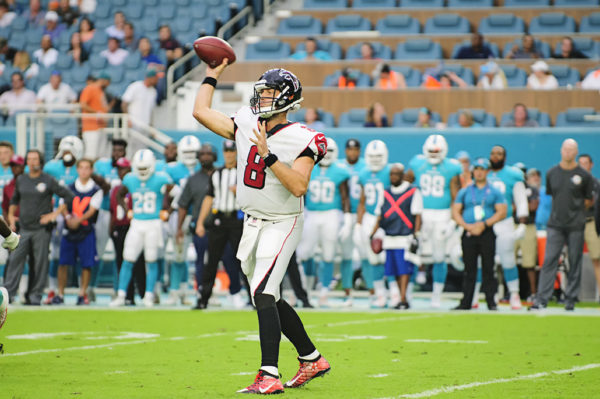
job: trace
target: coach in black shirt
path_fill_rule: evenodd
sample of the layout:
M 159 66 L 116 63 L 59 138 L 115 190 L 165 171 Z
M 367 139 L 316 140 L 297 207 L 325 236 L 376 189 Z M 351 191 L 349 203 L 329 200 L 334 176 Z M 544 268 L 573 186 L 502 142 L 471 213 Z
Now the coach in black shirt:
M 573 311 L 580 288 L 584 237 L 585 217 L 585 211 L 593 205 L 593 183 L 592 176 L 577 164 L 576 159 L 578 148 L 577 142 L 572 139 L 568 139 L 563 142 L 561 149 L 561 162 L 546 173 L 546 193 L 552 196 L 552 209 L 547 225 L 547 240 L 544 264 L 541 270 L 537 296 L 531 309 L 541 309 L 546 306 L 552 294 L 558 265 L 558 260 L 563 246 L 568 245 L 569 269 L 567 279 L 565 310 Z

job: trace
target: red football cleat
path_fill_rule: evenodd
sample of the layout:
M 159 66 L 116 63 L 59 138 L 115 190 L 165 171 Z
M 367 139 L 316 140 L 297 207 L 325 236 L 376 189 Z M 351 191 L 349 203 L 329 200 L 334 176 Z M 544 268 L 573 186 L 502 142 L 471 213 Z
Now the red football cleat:
M 269 375 L 260 369 L 254 381 L 254 383 L 247 387 L 236 392 L 239 393 L 266 394 L 277 394 L 284 393 L 284 388 L 279 378 L 273 377 Z
M 48 295 L 45 301 L 44 302 L 45 305 L 49 305 L 52 304 L 52 300 L 55 296 L 55 292 L 51 290 L 51 291 L 48 292 Z
M 285 383 L 284 388 L 295 388 L 300 387 L 304 385 L 316 377 L 323 376 L 330 371 L 330 365 L 326 359 L 321 355 L 318 360 L 312 362 L 304 361 L 300 361 L 300 366 L 298 371 L 296 375 L 292 379 Z

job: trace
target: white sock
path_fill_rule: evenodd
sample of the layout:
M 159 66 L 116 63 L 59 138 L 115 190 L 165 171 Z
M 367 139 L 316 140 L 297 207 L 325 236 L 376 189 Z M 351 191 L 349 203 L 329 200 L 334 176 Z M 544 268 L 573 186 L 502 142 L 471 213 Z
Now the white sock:
M 407 286 L 406 295 L 406 300 L 407 302 L 411 302 L 412 300 L 412 296 L 414 287 L 414 283 L 413 282 L 409 282 Z
M 56 277 L 49 277 L 49 290 L 52 291 L 57 291 L 58 289 L 58 281 Z
M 396 297 L 400 298 L 400 290 L 397 282 L 394 278 L 394 280 L 390 280 L 388 281 L 389 291 L 391 298 Z
M 278 372 L 278 368 L 274 366 L 261 366 L 260 370 L 262 370 L 273 376 L 276 376 L 278 379 L 279 374 Z
M 309 361 L 315 361 L 320 355 L 320 353 L 315 349 L 311 354 L 304 356 L 299 357 L 300 360 Z
M 444 288 L 445 283 L 433 283 L 433 294 L 439 297 L 442 293 Z
M 329 289 L 330 288 L 322 286 L 324 287 L 321 287 L 320 292 L 320 296 L 325 297 L 327 296 L 329 292 Z
M 507 281 L 507 285 L 508 289 L 511 294 L 517 293 L 518 295 L 519 291 L 519 280 L 517 279 L 518 280 Z
M 122 290 L 118 290 L 118 294 L 117 294 L 119 298 L 125 298 L 126 294 L 126 291 Z

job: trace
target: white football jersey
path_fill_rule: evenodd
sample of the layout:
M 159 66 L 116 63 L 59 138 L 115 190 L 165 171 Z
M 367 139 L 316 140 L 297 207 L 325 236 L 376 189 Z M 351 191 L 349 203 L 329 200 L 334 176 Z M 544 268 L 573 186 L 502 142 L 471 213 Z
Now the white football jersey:
M 254 114 L 249 106 L 241 108 L 232 118 L 236 125 L 235 138 L 237 149 L 237 199 L 242 210 L 246 213 L 257 218 L 269 220 L 283 219 L 303 213 L 303 198 L 294 197 L 291 192 L 287 190 L 270 169 L 266 167 L 255 146 L 249 139 L 256 139 L 253 130 L 260 131 L 259 116 Z M 317 163 L 326 153 L 327 143 L 324 135 L 311 129 L 300 123 L 292 123 L 273 133 L 267 140 L 270 151 L 277 156 L 279 161 L 291 167 L 296 159 L 305 151 L 312 151 L 312 156 Z

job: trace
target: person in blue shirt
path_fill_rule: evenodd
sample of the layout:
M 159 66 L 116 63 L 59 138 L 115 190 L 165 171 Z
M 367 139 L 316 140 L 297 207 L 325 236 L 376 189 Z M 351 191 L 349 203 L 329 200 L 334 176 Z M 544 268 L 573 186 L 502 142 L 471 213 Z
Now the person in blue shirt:
M 341 211 L 349 212 L 350 208 L 347 182 L 350 176 L 348 170 L 337 163 L 338 147 L 333 139 L 327 137 L 327 153 L 320 163 L 313 168 L 310 181 L 305 199 L 305 221 L 301 243 L 298 251 L 299 257 L 305 268 L 306 276 L 314 276 L 314 264 L 312 260 L 317 248 L 320 248 L 322 261 L 317 269 L 321 288 L 319 299 L 319 306 L 326 307 L 328 303 L 328 295 L 331 283 L 333 279 L 334 259 L 337 247 L 338 236 L 341 220 Z
M 133 171 L 124 177 L 121 188 L 117 194 L 117 201 L 125 210 L 129 209 L 125 199 L 126 193 L 131 193 L 132 201 L 132 208 L 128 212 L 132 218 L 125 240 L 123 256 L 123 261 L 119 275 L 119 281 L 117 297 L 109 304 L 114 307 L 125 305 L 126 292 L 131 278 L 133 267 L 139 256 L 143 251 L 147 269 L 146 290 L 142 303 L 147 307 L 152 307 L 154 303 L 154 289 L 158 276 L 158 268 L 157 259 L 160 247 L 164 245 L 160 215 L 165 195 L 169 194 L 173 186 L 171 178 L 163 172 L 154 172 L 156 161 L 153 152 L 147 149 L 136 151 L 132 161 Z
M 323 61 L 331 61 L 332 59 L 331 55 L 327 51 L 318 50 L 318 43 L 316 39 L 312 37 L 308 37 L 305 41 L 305 50 L 298 51 L 291 55 L 291 58 L 295 60 L 303 60 L 312 61 L 316 60 Z
M 387 300 L 384 281 L 384 271 L 385 253 L 377 254 L 372 250 L 369 239 L 374 229 L 383 199 L 383 192 L 385 187 L 389 186 L 388 148 L 382 140 L 373 140 L 366 145 L 365 152 L 365 161 L 367 166 L 359 175 L 358 181 L 361 187 L 361 196 L 357 211 L 357 219 L 353 234 L 354 242 L 359 250 L 361 261 L 361 273 L 366 286 L 371 295 L 371 305 L 375 307 L 385 307 Z
M 463 289 L 463 297 L 460 303 L 455 309 L 460 310 L 469 310 L 472 306 L 477 270 L 478 257 L 481 257 L 482 268 L 484 281 L 484 288 L 488 309 L 493 310 L 497 309 L 494 297 L 497 285 L 494 276 L 494 263 L 496 239 L 493 228 L 495 224 L 506 218 L 507 210 L 506 200 L 501 192 L 488 182 L 487 177 L 490 164 L 486 158 L 478 158 L 473 165 L 473 176 L 474 182 L 459 191 L 452 207 L 452 215 L 457 224 L 464 229 L 462 244 L 464 266 Z

